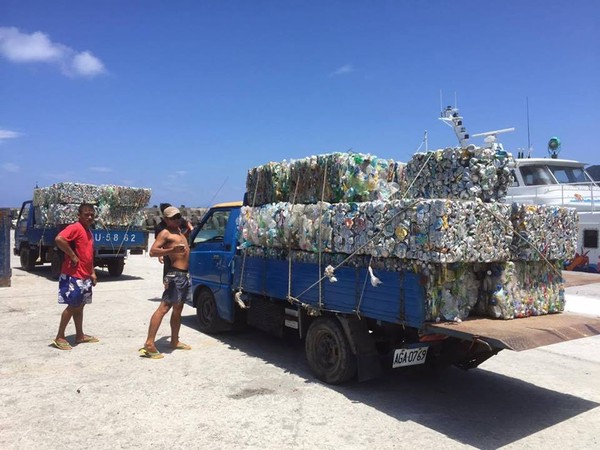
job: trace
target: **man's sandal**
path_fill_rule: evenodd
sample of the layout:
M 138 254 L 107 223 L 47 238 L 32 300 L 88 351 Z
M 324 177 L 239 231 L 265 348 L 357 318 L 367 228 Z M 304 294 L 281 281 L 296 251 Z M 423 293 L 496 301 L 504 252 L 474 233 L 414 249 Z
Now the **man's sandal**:
M 143 347 L 138 350 L 140 358 L 141 357 L 142 357 L 150 359 L 160 359 L 164 358 L 164 355 L 158 351 L 154 352 L 150 352 L 150 351 Z
M 51 344 L 56 348 L 60 350 L 72 350 L 72 347 L 68 342 L 64 341 L 53 340 Z

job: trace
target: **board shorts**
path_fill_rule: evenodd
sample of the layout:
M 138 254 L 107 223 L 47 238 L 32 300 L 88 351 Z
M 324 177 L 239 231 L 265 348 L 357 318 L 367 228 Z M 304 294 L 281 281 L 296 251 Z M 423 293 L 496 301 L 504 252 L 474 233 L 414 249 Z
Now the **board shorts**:
M 62 273 L 59 280 L 58 303 L 76 307 L 86 304 L 92 303 L 92 282 L 91 278 L 85 279 L 78 278 Z
M 175 269 L 171 269 L 164 278 L 165 289 L 162 296 L 162 301 L 172 304 L 187 302 L 191 303 L 192 299 L 191 279 L 188 272 Z

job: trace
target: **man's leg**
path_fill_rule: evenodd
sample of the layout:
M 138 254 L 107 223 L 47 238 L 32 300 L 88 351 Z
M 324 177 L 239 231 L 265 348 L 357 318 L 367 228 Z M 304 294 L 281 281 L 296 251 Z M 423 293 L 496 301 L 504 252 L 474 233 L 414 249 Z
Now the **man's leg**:
M 72 314 L 76 332 L 76 341 L 82 341 L 85 337 L 83 330 L 83 309 L 86 304 L 82 304 L 81 306 L 73 308 L 73 314 Z
M 163 318 L 166 313 L 170 310 L 172 305 L 166 302 L 162 301 L 157 309 L 153 314 L 151 318 L 149 326 L 147 339 L 144 345 L 145 349 L 153 353 L 157 352 L 155 345 L 155 338 Z
M 68 305 L 62 313 L 58 331 L 56 338 L 56 341 L 62 342 L 66 342 L 65 333 L 66 328 L 71 318 L 73 317 L 75 308 L 69 305 Z
M 179 302 L 175 304 L 174 303 L 170 321 L 171 329 L 171 345 L 174 349 L 179 345 L 179 334 L 181 323 L 181 318 L 184 302 Z

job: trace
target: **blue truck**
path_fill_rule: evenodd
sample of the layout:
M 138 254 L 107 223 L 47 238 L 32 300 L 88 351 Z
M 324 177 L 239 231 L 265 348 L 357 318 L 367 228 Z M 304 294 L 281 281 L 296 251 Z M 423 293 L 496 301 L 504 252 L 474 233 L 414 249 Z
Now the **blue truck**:
M 51 276 L 56 279 L 60 275 L 61 265 L 61 254 L 54 242 L 57 235 L 67 224 L 57 225 L 46 225 L 42 223 L 39 213 L 31 200 L 23 202 L 18 216 L 14 236 L 14 242 L 13 253 L 20 257 L 21 268 L 30 272 L 36 265 L 51 264 Z M 92 229 L 95 250 L 94 263 L 96 267 L 106 267 L 111 276 L 117 277 L 122 274 L 127 254 L 142 254 L 147 251 L 148 243 L 148 231 L 138 227 L 112 227 L 107 229 L 99 228 Z
M 315 263 L 293 262 L 267 256 L 249 256 L 239 248 L 237 222 L 243 202 L 217 204 L 208 211 L 190 236 L 190 271 L 193 288 L 193 300 L 200 331 L 210 334 L 226 331 L 240 324 L 252 326 L 278 336 L 291 335 L 304 341 L 307 361 L 313 375 L 326 383 L 339 384 L 357 377 L 360 381 L 378 377 L 386 369 L 440 369 L 453 365 L 465 369 L 474 368 L 503 349 L 519 351 L 559 342 L 600 334 L 600 318 L 564 313 L 509 320 L 499 320 L 481 317 L 471 317 L 461 322 L 433 322 L 425 320 L 425 284 L 419 274 L 408 271 L 378 271 L 377 276 L 383 283 L 375 288 L 367 282 L 367 268 L 341 266 L 334 271 L 338 282 L 332 283 L 323 278 L 324 268 Z

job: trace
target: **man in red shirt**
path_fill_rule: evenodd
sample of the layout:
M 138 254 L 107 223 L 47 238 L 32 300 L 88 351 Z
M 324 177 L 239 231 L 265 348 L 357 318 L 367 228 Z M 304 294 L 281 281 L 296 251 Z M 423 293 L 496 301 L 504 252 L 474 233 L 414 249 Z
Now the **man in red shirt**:
M 94 221 L 95 215 L 94 207 L 90 204 L 82 203 L 78 210 L 78 222 L 69 225 L 58 234 L 55 240 L 56 245 L 65 255 L 61 270 L 59 281 L 58 303 L 68 305 L 62 314 L 57 335 L 52 344 L 57 348 L 63 350 L 72 350 L 71 346 L 65 337 L 65 330 L 72 317 L 74 322 L 76 331 L 75 339 L 76 343 L 83 343 L 98 342 L 97 338 L 84 334 L 83 329 L 83 311 L 85 304 L 92 303 L 92 286 L 96 285 L 97 279 L 94 269 L 94 260 L 93 237 L 90 227 Z

